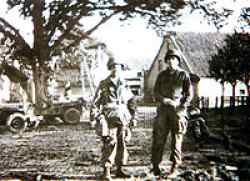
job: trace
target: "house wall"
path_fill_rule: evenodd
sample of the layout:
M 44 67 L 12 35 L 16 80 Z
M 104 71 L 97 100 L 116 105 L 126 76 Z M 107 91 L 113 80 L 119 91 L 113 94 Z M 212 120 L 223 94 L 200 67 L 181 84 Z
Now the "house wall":
M 222 96 L 223 95 L 222 90 L 222 86 L 219 82 L 212 78 L 201 78 L 201 79 L 199 83 L 199 96 L 210 97 Z M 247 89 L 244 83 L 238 81 L 236 87 L 236 96 L 247 96 Z M 232 88 L 231 84 L 227 83 L 225 83 L 225 89 L 224 96 L 232 96 Z
M 199 96 L 200 97 L 208 97 L 209 99 L 209 107 L 214 107 L 215 105 L 216 97 L 220 97 L 223 96 L 223 88 L 221 84 L 213 78 L 209 78 L 203 77 L 200 81 L 198 86 L 199 92 L 198 90 Z M 236 96 L 247 96 L 247 89 L 244 83 L 238 81 L 236 87 L 236 91 L 235 89 Z M 227 96 L 232 96 L 232 88 L 231 84 L 227 83 L 225 83 L 224 90 L 224 96 L 229 97 Z M 218 102 L 219 106 L 220 104 L 220 102 Z M 220 99 L 218 100 L 220 101 Z

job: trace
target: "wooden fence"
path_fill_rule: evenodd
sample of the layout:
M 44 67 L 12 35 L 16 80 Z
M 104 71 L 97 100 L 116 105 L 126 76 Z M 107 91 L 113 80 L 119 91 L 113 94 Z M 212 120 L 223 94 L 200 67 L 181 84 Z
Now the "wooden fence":
M 137 120 L 137 126 L 139 127 L 148 128 L 152 128 L 153 122 L 155 119 L 157 114 L 156 109 L 156 107 L 154 106 L 141 106 L 137 108 L 136 114 L 135 116 Z

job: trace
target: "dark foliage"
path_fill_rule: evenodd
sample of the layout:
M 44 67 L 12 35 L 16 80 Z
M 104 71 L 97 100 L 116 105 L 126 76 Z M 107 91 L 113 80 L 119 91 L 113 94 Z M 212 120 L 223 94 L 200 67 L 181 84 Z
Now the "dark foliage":
M 247 85 L 248 84 L 250 77 L 250 62 L 249 58 L 250 54 L 250 35 L 246 33 L 241 33 L 235 32 L 235 33 L 231 35 L 227 35 L 227 38 L 225 39 L 226 45 L 220 48 L 219 47 L 217 54 L 216 54 L 212 56 L 210 61 L 209 62 L 209 66 L 210 74 L 218 80 L 222 82 L 229 82 L 233 84 L 238 80 L 244 81 Z

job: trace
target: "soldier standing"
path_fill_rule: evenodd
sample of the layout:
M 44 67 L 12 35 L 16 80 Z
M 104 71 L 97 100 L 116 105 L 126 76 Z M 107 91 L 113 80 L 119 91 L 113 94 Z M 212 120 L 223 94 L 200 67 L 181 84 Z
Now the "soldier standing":
M 97 129 L 97 133 L 102 139 L 103 144 L 102 151 L 102 160 L 104 171 L 103 178 L 107 180 L 111 180 L 111 176 L 110 174 L 111 168 L 115 163 L 117 167 L 116 176 L 119 177 L 130 177 L 122 171 L 122 165 L 126 164 L 128 156 L 128 152 L 126 147 L 126 143 L 129 139 L 131 135 L 129 127 L 130 121 L 133 120 L 134 112 L 134 108 L 132 103 L 133 95 L 129 88 L 125 84 L 124 80 L 122 78 L 121 73 L 123 65 L 116 63 L 112 57 L 108 62 L 107 66 L 111 73 L 107 78 L 101 81 L 98 88 L 93 102 L 93 106 L 91 110 L 92 114 L 91 117 L 93 117 L 96 122 Z
M 166 55 L 164 59 L 169 66 L 162 72 L 158 75 L 154 89 L 155 98 L 160 104 L 157 110 L 157 118 L 154 123 L 153 132 L 152 155 L 151 161 L 153 165 L 153 170 L 154 175 L 160 176 L 161 172 L 159 168 L 159 165 L 162 160 L 163 153 L 164 151 L 164 147 L 168 134 L 171 133 L 171 148 L 170 161 L 172 161 L 172 165 L 168 177 L 172 177 L 176 176 L 177 172 L 177 167 L 182 161 L 181 157 L 183 136 L 185 134 L 187 127 L 187 122 L 185 118 L 187 104 L 190 102 L 191 96 L 191 85 L 189 75 L 183 70 L 179 66 L 181 60 L 179 54 L 173 50 L 169 50 Z

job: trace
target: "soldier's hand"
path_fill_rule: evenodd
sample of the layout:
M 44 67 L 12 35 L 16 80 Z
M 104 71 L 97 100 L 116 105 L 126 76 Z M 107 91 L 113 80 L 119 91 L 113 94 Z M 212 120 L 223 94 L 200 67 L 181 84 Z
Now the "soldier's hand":
M 94 127 L 95 129 L 96 123 L 95 119 L 94 121 L 90 121 L 90 126 L 93 130 Z
M 177 103 L 169 98 L 164 98 L 163 101 L 164 104 L 167 105 L 171 105 L 175 107 L 177 107 Z

